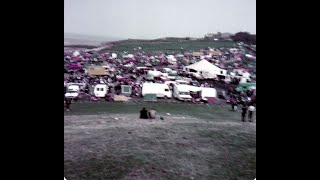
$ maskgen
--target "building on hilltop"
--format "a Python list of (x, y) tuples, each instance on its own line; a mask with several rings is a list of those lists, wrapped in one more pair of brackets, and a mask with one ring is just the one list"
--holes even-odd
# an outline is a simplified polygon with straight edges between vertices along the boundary
[(214, 40), (228, 40), (226, 41), (232, 40), (231, 37), (233, 34), (229, 33), (224, 33), (219, 32), (215, 33), (209, 33), (205, 35), (205, 39)]

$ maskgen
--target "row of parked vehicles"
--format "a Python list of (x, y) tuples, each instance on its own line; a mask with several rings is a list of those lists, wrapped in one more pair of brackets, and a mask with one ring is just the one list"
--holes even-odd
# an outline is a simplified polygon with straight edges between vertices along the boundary
[(212, 97), (216, 98), (217, 96), (217, 92), (215, 88), (203, 87), (199, 87), (191, 85), (187, 82), (183, 82), (182, 80), (178, 81), (167, 81), (163, 84), (155, 83), (144, 83), (142, 87), (142, 96), (144, 96), (147, 94), (155, 94), (159, 98), (166, 98), (164, 99), (170, 98), (174, 98), (183, 101), (191, 101), (193, 97), (192, 98), (192, 94), (196, 92), (200, 94), (201, 100), (202, 100), (206, 101), (208, 97)]
[[(174, 98), (183, 101), (191, 101), (195, 93), (200, 96), (201, 100), (206, 101), (208, 97), (217, 98), (218, 94), (216, 88), (206, 87), (201, 87), (197, 81), (190, 80), (192, 81), (182, 80), (176, 80), (174, 81), (166, 81), (163, 83), (144, 82), (141, 86), (141, 96), (143, 97), (148, 94), (155, 94), (157, 98), (161, 98), (168, 99)], [(80, 90), (84, 90), (89, 87), (84, 83), (68, 83), (65, 87), (65, 97), (74, 99), (78, 98), (80, 94)], [(110, 88), (107, 84), (97, 84), (91, 87), (90, 94), (98, 98), (102, 98), (106, 97), (109, 92)], [(247, 90), (255, 90), (255, 83), (243, 83), (238, 86), (237, 90), (245, 92)]]
[[(85, 83), (69, 83), (65, 84), (65, 97), (67, 98), (78, 99), (80, 94), (80, 90), (82, 90), (84, 91), (89, 88), (87, 84)], [(94, 96), (100, 98), (105, 98), (109, 90), (109, 88), (107, 84), (96, 84), (91, 91)], [(89, 91), (91, 90), (87, 90)]]
[[(217, 98), (218, 94), (216, 89), (211, 87), (201, 87), (198, 81), (193, 80), (190, 78), (184, 78), (179, 75), (179, 71), (175, 71), (169, 68), (164, 68), (160, 71), (155, 69), (151, 69), (146, 67), (138, 67), (135, 69), (137, 74), (133, 74), (119, 75), (115, 76), (116, 80), (113, 80), (115, 84), (111, 84), (107, 81), (100, 81), (96, 84), (92, 86), (85, 83), (71, 83), (65, 84), (65, 97), (70, 98), (76, 99), (80, 96), (80, 91), (82, 90), (87, 93), (98, 98), (104, 98), (110, 93), (112, 88), (118, 89), (116, 88), (116, 84), (125, 83), (123, 84), (134, 84), (133, 86), (126, 85), (128, 90), (126, 96), (132, 95), (137, 96), (143, 97), (149, 94), (156, 95), (157, 98), (162, 98), (169, 99), (173, 98), (184, 101), (191, 101), (194, 97), (195, 93), (201, 100), (205, 101), (209, 98)], [(255, 83), (241, 83), (237, 89), (239, 91), (243, 91), (250, 90), (255, 87)], [(137, 85), (140, 92), (138, 94), (136, 90)]]

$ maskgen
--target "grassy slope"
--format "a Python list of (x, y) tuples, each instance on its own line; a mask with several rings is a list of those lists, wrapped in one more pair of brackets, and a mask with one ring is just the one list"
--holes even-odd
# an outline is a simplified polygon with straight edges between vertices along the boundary
[[(188, 104), (159, 103), (80, 103), (72, 105), (73, 112), (65, 112), (66, 118), (73, 117), (68, 115), (103, 114), (113, 114), (119, 117), (119, 113), (123, 113), (126, 115), (134, 113), (138, 117), (139, 110), (143, 107), (149, 108), (154, 107), (163, 115), (169, 113), (173, 116), (184, 116), (198, 118), (187, 123), (180, 121), (174, 120), (172, 124), (167, 126), (155, 126), (147, 125), (146, 129), (127, 127), (114, 128), (110, 127), (103, 130), (92, 130), (91, 134), (98, 133), (94, 138), (87, 138), (75, 141), (74, 144), (80, 144), (82, 155), (74, 160), (65, 160), (65, 176), (74, 179), (120, 179), (124, 178), (135, 179), (190, 179), (191, 176), (197, 179), (254, 179), (256, 175), (256, 137), (254, 124), (241, 124), (239, 121), (240, 117), (240, 113), (230, 112), (229, 107), (223, 106), (194, 105)], [(93, 149), (97, 148), (95, 144), (101, 145), (106, 144), (95, 152), (84, 154), (81, 149)], [(74, 134), (74, 138), (78, 139), (81, 135)], [(169, 121), (170, 116), (166, 116), (165, 121)], [(65, 154), (66, 152), (66, 146), (73, 146), (65, 143)], [(107, 125), (112, 125), (111, 121)], [(128, 134), (129, 130), (133, 134)], [(116, 126), (120, 125), (115, 122)]]
[(194, 41), (179, 41), (175, 40), (171, 41), (143, 41), (131, 40), (133, 41), (127, 40), (129, 41), (123, 41), (114, 45), (112, 48), (107, 50), (108, 51), (120, 52), (127, 51), (131, 53), (135, 52), (134, 49), (135, 48), (141, 47), (143, 52), (152, 52), (156, 51), (167, 52), (173, 52), (171, 51), (177, 52), (181, 51), (181, 47), (185, 50), (189, 50), (196, 51), (209, 47), (215, 48), (226, 47), (231, 47), (236, 43), (232, 42), (226, 42)]
[(99, 103), (75, 103), (71, 106), (73, 110), (70, 112), (65, 111), (65, 115), (79, 115), (92, 114), (115, 113), (136, 113), (138, 114), (142, 107), (146, 107), (147, 109), (152, 107), (156, 109), (161, 113), (166, 114), (164, 113), (169, 113), (177, 115), (183, 115), (194, 116), (200, 118), (210, 119), (221, 118), (226, 118), (234, 120), (239, 118), (239, 114), (231, 113), (230, 107), (222, 105), (216, 106), (210, 106), (205, 104), (201, 105), (201, 104), (196, 105), (188, 103), (159, 102), (146, 102), (138, 103), (140, 102), (135, 103), (131, 102), (125, 103), (117, 102), (119, 103), (111, 102), (101, 102)]

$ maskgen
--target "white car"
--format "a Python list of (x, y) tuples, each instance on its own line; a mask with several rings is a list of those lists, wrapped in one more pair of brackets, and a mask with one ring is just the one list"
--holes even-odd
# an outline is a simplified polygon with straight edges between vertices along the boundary
[(68, 91), (65, 95), (66, 98), (77, 98), (79, 96), (79, 92), (77, 91)]
[(77, 98), (79, 95), (80, 87), (77, 85), (70, 85), (67, 87), (67, 91), (65, 95), (66, 98)]

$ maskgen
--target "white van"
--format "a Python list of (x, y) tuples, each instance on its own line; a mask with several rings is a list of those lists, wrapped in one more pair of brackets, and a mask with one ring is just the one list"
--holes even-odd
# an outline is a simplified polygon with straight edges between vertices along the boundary
[(217, 96), (217, 92), (215, 88), (213, 88), (201, 87), (201, 91), (200, 96), (201, 94), (201, 100), (207, 101), (207, 98), (205, 97), (212, 97), (216, 98)]
[(105, 97), (108, 91), (108, 86), (105, 84), (97, 84), (94, 88), (94, 95), (97, 97), (101, 97), (99, 98), (104, 97)]
[(142, 96), (145, 96), (145, 94), (156, 94), (157, 97), (164, 98), (171, 98), (172, 96), (172, 92), (169, 87), (169, 86), (165, 84), (153, 83), (144, 83), (142, 87)]
[(184, 101), (191, 101), (192, 98), (190, 94), (190, 90), (191, 91), (195, 92), (198, 91), (202, 90), (198, 87), (182, 84), (176, 84), (175, 86), (174, 84), (173, 92), (173, 96), (177, 99)]
[(77, 85), (68, 85), (67, 87), (67, 91), (65, 95), (66, 98), (77, 98), (79, 95), (80, 87)]

